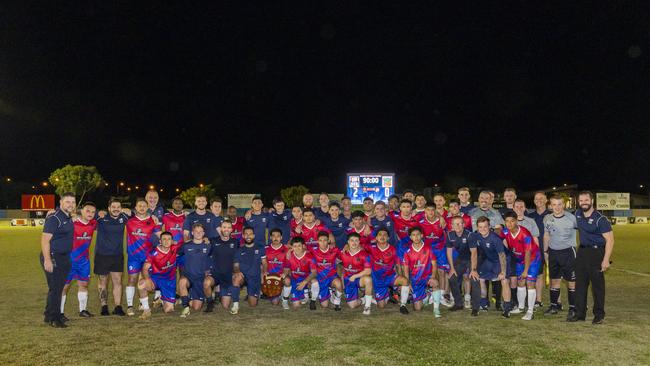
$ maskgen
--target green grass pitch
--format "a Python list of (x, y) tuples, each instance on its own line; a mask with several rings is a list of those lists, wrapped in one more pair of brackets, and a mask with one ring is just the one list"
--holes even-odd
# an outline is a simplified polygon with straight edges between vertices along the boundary
[[(606, 278), (607, 284), (606, 321), (602, 326), (592, 326), (590, 322), (571, 324), (564, 322), (565, 312), (550, 318), (538, 313), (532, 322), (523, 322), (518, 315), (504, 320), (494, 311), (471, 318), (468, 311), (451, 313), (443, 309), (443, 319), (434, 319), (429, 307), (419, 314), (400, 315), (396, 306), (374, 311), (370, 317), (364, 317), (359, 310), (345, 309), (339, 313), (329, 310), (310, 311), (306, 308), (295, 311), (285, 311), (264, 301), (255, 310), (242, 303), (239, 315), (233, 316), (221, 309), (212, 314), (192, 313), (188, 319), (180, 319), (178, 309), (172, 316), (156, 312), (150, 321), (114, 316), (83, 319), (77, 316), (76, 285), (70, 291), (66, 312), (71, 320), (67, 329), (54, 329), (41, 322), (46, 288), (44, 275), (38, 263), (40, 228), (12, 228), (5, 225), (0, 231), (0, 364), (36, 365), (41, 364), (107, 365), (172, 363), (185, 364), (343, 365), (348, 364), (389, 365), (523, 365), (597, 365), (606, 364), (619, 365), (650, 364), (650, 226), (616, 226), (613, 265)], [(91, 278), (89, 311), (99, 314), (96, 278)], [(566, 299), (565, 289), (561, 298)]]

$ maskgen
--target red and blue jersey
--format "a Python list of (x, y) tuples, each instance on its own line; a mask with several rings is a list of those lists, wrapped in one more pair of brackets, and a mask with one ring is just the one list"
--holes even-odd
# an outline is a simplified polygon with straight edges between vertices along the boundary
[(371, 268), (374, 275), (381, 278), (389, 278), (395, 274), (394, 266), (399, 263), (399, 261), (396, 248), (389, 244), (386, 249), (382, 250), (377, 245), (373, 245), (369, 252), (370, 254)]
[(172, 212), (168, 212), (163, 215), (162, 219), (162, 223), (164, 230), (170, 232), (172, 236), (174, 243), (183, 243), (183, 227), (186, 217), (184, 213), (178, 215)]
[(147, 254), (146, 263), (149, 263), (151, 266), (149, 270), (150, 275), (159, 278), (170, 280), (175, 280), (176, 276), (176, 266), (177, 254), (182, 245), (171, 245), (166, 253), (162, 251), (160, 247), (154, 248), (151, 252)]
[(317, 225), (314, 223), (310, 228), (304, 222), (300, 225), (301, 233), (295, 235), (302, 237), (304, 241), (307, 248), (312, 250), (318, 247), (318, 234), (320, 231), (324, 231), (328, 233), (332, 232), (322, 223)]
[(412, 244), (402, 259), (402, 264), (407, 267), (412, 283), (422, 283), (428, 281), (432, 274), (433, 267), (431, 262), (437, 260), (432, 250), (431, 246), (424, 244), (419, 250), (415, 250)]
[[(373, 228), (368, 225), (364, 225), (362, 229), (358, 230), (353, 227), (348, 227), (346, 230), (346, 234), (348, 235), (352, 233), (356, 233), (360, 235), (360, 245), (364, 250), (369, 251), (373, 242), (376, 240), (373, 234)], [(369, 233), (366, 235), (364, 232), (367, 226), (369, 229)]]
[(361, 272), (367, 268), (371, 268), (370, 258), (368, 252), (362, 249), (355, 254), (351, 254), (350, 251), (344, 251), (340, 252), (339, 259), (341, 262), (343, 269), (344, 278), (347, 279), (352, 276), (356, 274)]
[(422, 229), (423, 233), (423, 240), (425, 244), (436, 250), (440, 250), (445, 248), (445, 235), (440, 218), (436, 218), (433, 222), (429, 221), (426, 217), (419, 221), (419, 225)]
[(72, 262), (90, 259), (89, 258), (89, 249), (92, 239), (93, 234), (97, 226), (97, 220), (91, 219), (87, 224), (78, 219), (73, 221), (73, 238), (72, 249), (70, 253), (70, 258)]
[(300, 257), (296, 256), (295, 252), (292, 252), (289, 258), (285, 263), (284, 266), (290, 270), (290, 277), (292, 281), (302, 281), (306, 279), (311, 273), (311, 271), (316, 269), (316, 265), (314, 261), (313, 257), (309, 251), (307, 251)]
[(269, 274), (276, 275), (281, 275), (286, 261), (287, 261), (287, 255), (288, 247), (281, 244), (279, 248), (275, 248), (270, 244), (265, 247), (266, 252), (267, 266), (267, 270)]
[[(472, 221), (470, 216), (462, 212), (461, 211), (459, 216), (463, 219), (464, 227), (466, 229), (472, 231)], [(446, 226), (445, 230), (449, 232), (453, 231), (452, 226), (452, 221), (455, 216), (451, 215), (452, 214), (448, 214), (446, 215), (445, 216)]]
[(156, 224), (150, 216), (144, 219), (134, 216), (128, 220), (126, 224), (127, 236), (127, 252), (130, 257), (135, 256), (139, 256), (143, 258), (151, 251), (155, 234), (160, 231), (160, 226)]
[(322, 251), (319, 247), (311, 251), (313, 257), (316, 265), (317, 273), (317, 278), (319, 282), (321, 282), (327, 279), (331, 279), (337, 277), (337, 265), (338, 257), (340, 252), (337, 247), (328, 247), (327, 251)]
[(414, 209), (412, 213), (412, 215), (417, 221), (422, 220), (425, 216), (425, 212), (423, 208), (422, 211), (417, 211), (417, 209)]
[(232, 223), (232, 229), (231, 238), (238, 240), (241, 244), (242, 240), (243, 228), (244, 228), (246, 221), (244, 217), (235, 217), (235, 219), (231, 221)]
[(530, 261), (532, 262), (540, 258), (540, 253), (538, 244), (533, 239), (532, 234), (525, 228), (519, 225), (519, 230), (515, 235), (504, 227), (503, 232), (508, 246), (513, 256), (517, 261), (519, 263), (524, 263), (526, 251), (530, 251)]
[(417, 220), (413, 215), (407, 219), (403, 218), (399, 213), (393, 216), (394, 225), (396, 234), (399, 240), (409, 237), (409, 229), (419, 226), (418, 218)]

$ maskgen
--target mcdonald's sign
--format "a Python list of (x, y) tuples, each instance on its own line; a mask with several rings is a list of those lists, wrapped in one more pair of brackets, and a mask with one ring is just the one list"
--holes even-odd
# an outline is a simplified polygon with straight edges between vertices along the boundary
[(30, 194), (23, 194), (21, 201), (22, 211), (46, 211), (51, 209), (55, 209), (55, 195), (51, 194), (36, 194), (38, 195)]

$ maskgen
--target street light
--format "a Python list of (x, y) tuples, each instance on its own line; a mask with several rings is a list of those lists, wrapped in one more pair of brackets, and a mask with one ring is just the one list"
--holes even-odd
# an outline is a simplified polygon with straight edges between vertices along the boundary
[(124, 182), (120, 182), (119, 184), (120, 186), (124, 186)]
[(153, 185), (149, 185), (149, 189), (151, 190), (155, 189), (155, 186)]
[(131, 191), (131, 187), (127, 187), (127, 191)]
[(204, 186), (203, 182), (202, 184), (201, 182), (199, 185), (200, 188), (203, 188)]
[(45, 187), (47, 187), (49, 185), (48, 182), (44, 181), (43, 183), (42, 181), (42, 186)]
[(136, 185), (135, 188), (137, 191), (139, 188), (139, 186)]
[(7, 183), (9, 183), (13, 180), (9, 177), (7, 177), (6, 180)]
[(180, 192), (180, 188), (176, 188), (175, 190), (176, 192)]
[(644, 188), (644, 186), (645, 185), (641, 184), (640, 183), (639, 188)]
[(556, 187), (552, 187), (553, 191), (554, 190), (558, 189)]

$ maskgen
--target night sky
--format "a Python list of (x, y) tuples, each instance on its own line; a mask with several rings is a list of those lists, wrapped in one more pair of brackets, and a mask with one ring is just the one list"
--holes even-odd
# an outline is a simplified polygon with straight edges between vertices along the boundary
[(233, 192), (276, 192), (280, 187), (302, 183), (315, 190), (343, 192), (346, 171), (384, 171), (397, 173), (398, 192), (406, 185), (511, 184), (524, 190), (576, 182), (580, 187), (631, 191), (649, 180), (650, 98), (650, 13), (647, 6), (619, 1), (582, 8), (571, 4), (518, 1), (497, 8), (486, 5), (460, 7), (457, 3), (418, 8), (391, 1), (390, 6), (337, 5), (329, 8), (281, 3), (197, 6), (193, 5), (136, 7), (103, 2), (72, 8), (48, 7), (3, 9), (0, 33), (0, 175), (24, 181), (43, 181), (52, 170), (68, 163), (95, 165), (107, 180), (181, 187), (216, 181), (221, 190)]

